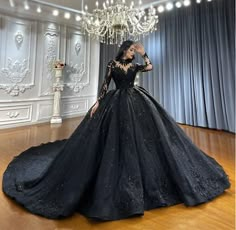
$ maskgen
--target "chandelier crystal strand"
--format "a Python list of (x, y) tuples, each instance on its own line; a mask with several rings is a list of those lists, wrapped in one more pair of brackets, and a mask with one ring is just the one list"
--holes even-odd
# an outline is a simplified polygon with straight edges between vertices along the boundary
[(88, 13), (87, 5), (83, 11), (82, 20), (82, 25), (84, 29), (88, 34), (92, 38), (98, 40), (103, 43), (112, 44), (121, 44), (125, 40), (129, 39), (138, 40), (140, 37), (140, 35), (145, 35), (155, 30), (155, 27), (158, 22), (158, 16), (156, 15), (156, 11), (154, 7), (144, 10), (141, 7), (142, 2), (139, 0), (139, 7), (134, 9), (134, 2), (131, 2), (130, 6), (125, 5), (125, 0), (110, 0), (110, 3), (108, 0), (102, 4), (102, 9), (99, 8), (99, 3), (96, 1), (94, 10), (92, 14)]

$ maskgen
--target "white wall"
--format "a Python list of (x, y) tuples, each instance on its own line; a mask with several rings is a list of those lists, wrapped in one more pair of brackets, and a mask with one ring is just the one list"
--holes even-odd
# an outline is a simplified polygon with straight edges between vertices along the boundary
[(65, 60), (67, 64), (64, 70), (64, 78), (65, 86), (62, 95), (62, 99), (61, 110), (63, 118), (84, 115), (88, 109), (96, 100), (99, 68), (99, 43), (88, 39), (81, 32), (80, 28), (70, 27), (49, 22), (43, 22), (22, 18), (18, 18), (2, 14), (0, 14), (0, 128), (5, 128), (31, 124), (49, 121), (52, 114), (53, 96), (52, 85), (54, 81), (54, 73), (52, 67), (52, 62), (56, 59)]

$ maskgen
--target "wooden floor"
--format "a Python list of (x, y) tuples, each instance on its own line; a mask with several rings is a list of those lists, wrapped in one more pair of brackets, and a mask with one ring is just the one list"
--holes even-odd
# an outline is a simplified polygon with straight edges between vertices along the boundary
[[(231, 230), (235, 229), (234, 217), (235, 209), (235, 155), (235, 135), (226, 132), (186, 126), (181, 125), (184, 130), (200, 148), (208, 154), (216, 159), (225, 169), (230, 178), (232, 187), (222, 195), (208, 203), (193, 207), (186, 207), (182, 204), (176, 205), (171, 207), (161, 208), (145, 212), (144, 217), (137, 217), (118, 221), (102, 222), (92, 222), (78, 213), (68, 219), (60, 220), (50, 220), (37, 216), (33, 215), (9, 199), (0, 191), (0, 230), (53, 230), (57, 229), (66, 230), (72, 229), (79, 230), (161, 230), (178, 230), (182, 229), (193, 230)], [(77, 126), (82, 119), (77, 118), (65, 120), (61, 126), (50, 126), (50, 124), (44, 124), (12, 129), (0, 130), (0, 176), (2, 180), (2, 175), (6, 167), (13, 157), (31, 146), (46, 142), (67, 138)]]

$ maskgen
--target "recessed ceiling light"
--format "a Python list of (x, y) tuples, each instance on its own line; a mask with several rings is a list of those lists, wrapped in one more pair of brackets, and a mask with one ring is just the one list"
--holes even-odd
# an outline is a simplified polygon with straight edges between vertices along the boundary
[(40, 6), (38, 6), (36, 11), (39, 13), (43, 12), (42, 11)]
[(52, 16), (58, 16), (59, 15), (59, 11), (57, 10), (53, 10), (52, 14), (54, 15)]
[(173, 9), (173, 3), (170, 2), (166, 4), (166, 9), (169, 10)]
[(160, 5), (157, 9), (159, 13), (161, 13), (165, 10), (164, 6)]
[(178, 2), (175, 3), (175, 5), (178, 9), (179, 8), (182, 6), (182, 3), (178, 1)]
[(192, 3), (191, 2), (190, 0), (184, 0), (183, 4), (185, 5), (183, 6), (188, 6)]
[(28, 2), (29, 1), (25, 1), (24, 4), (24, 8), (25, 10), (29, 10), (30, 8)]
[(64, 18), (69, 19), (70, 19), (71, 16), (69, 12), (65, 12), (64, 14)]

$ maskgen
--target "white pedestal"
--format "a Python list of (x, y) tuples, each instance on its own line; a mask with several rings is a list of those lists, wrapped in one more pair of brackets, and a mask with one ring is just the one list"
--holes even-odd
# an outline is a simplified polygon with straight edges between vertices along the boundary
[(62, 123), (62, 120), (60, 112), (61, 96), (61, 92), (63, 91), (64, 87), (64, 85), (62, 81), (60, 80), (62, 76), (62, 69), (55, 69), (55, 73), (56, 81), (53, 85), (54, 97), (53, 109), (53, 113), (52, 117), (50, 121), (50, 123), (54, 124), (57, 123)]
[(62, 118), (60, 117), (55, 117), (53, 116), (50, 121), (51, 124), (55, 124), (62, 123)]

